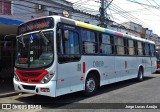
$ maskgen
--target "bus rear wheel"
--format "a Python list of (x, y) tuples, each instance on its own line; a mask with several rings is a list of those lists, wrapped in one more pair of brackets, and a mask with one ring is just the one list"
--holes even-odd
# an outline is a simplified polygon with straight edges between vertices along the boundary
[(98, 86), (98, 83), (96, 77), (92, 75), (88, 75), (90, 76), (87, 76), (85, 83), (85, 88), (84, 92), (83, 92), (85, 96), (91, 96), (95, 94), (97, 90)]
[(144, 78), (142, 68), (140, 68), (138, 72), (137, 81), (143, 81)]

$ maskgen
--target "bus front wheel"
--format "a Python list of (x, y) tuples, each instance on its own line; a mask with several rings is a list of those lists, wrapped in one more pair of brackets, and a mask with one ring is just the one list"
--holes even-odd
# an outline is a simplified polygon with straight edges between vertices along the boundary
[(88, 75), (90, 76), (87, 76), (85, 83), (85, 88), (84, 92), (83, 92), (85, 96), (91, 96), (95, 94), (97, 90), (98, 86), (98, 83), (96, 77), (92, 75)]

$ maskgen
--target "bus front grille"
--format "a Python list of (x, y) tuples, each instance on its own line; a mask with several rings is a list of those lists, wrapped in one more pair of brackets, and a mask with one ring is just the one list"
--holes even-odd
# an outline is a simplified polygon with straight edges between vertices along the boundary
[(27, 90), (35, 90), (35, 87), (37, 86), (34, 86), (22, 85), (23, 88)]

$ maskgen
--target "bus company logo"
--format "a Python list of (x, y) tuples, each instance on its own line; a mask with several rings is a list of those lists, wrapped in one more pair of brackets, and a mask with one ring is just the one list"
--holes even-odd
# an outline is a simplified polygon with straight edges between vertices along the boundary
[(11, 104), (2, 104), (2, 109), (12, 109), (12, 108)]

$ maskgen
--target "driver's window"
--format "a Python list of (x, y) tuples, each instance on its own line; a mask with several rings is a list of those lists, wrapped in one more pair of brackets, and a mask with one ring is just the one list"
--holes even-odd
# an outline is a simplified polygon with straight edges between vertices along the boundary
[(80, 59), (80, 51), (79, 36), (77, 32), (69, 30), (62, 29), (58, 29), (60, 30), (57, 30), (57, 41), (58, 57), (58, 62), (61, 63), (73, 62), (81, 60)]
[(76, 54), (80, 54), (79, 39), (78, 33), (74, 31), (66, 30), (61, 30), (63, 29), (59, 30), (59, 34), (58, 45), (58, 53), (61, 54), (67, 55), (74, 54), (72, 55)]

